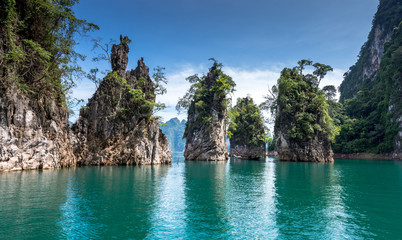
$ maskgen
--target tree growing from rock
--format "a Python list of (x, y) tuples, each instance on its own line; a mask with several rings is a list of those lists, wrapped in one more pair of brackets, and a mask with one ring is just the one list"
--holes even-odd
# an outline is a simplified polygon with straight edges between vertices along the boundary
[(230, 102), (230, 98), (229, 94), (234, 92), (235, 84), (231, 77), (225, 74), (222, 70), (222, 64), (217, 62), (215, 59), (209, 59), (214, 62), (207, 75), (200, 77), (196, 75), (189, 76), (187, 79), (192, 85), (185, 95), (180, 99), (176, 107), (177, 111), (187, 110), (188, 114), (188, 120), (186, 126), (185, 132), (183, 137), (186, 138), (186, 146), (184, 154), (187, 160), (226, 160), (228, 156), (226, 144), (226, 127), (227, 109)]
[(251, 97), (247, 97), (245, 98), (238, 98), (237, 103), (230, 111), (231, 121), (228, 130), (228, 135), (230, 138), (230, 155), (246, 159), (255, 159), (264, 158), (266, 155), (266, 150), (265, 148), (266, 142), (271, 142), (267, 134), (264, 124), (263, 117), (260, 110)]
[(317, 87), (326, 73), (332, 69), (330, 66), (318, 63), (314, 63), (307, 61), (308, 65), (312, 65), (315, 69), (312, 74), (303, 74), (303, 70), (306, 65), (303, 60), (299, 62), (299, 67), (289, 68), (283, 68), (276, 87), (277, 95), (270, 103), (271, 110), (275, 117), (275, 136), (277, 137), (276, 148), (281, 160), (298, 161), (308, 161), (329, 162), (333, 161), (331, 143), (338, 131), (328, 113), (328, 106), (325, 92)]

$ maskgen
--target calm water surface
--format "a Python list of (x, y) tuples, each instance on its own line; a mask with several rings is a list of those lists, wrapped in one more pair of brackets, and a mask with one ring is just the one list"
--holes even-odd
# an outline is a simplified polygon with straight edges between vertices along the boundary
[[(165, 239), (360, 239), (402, 239), (402, 162), (387, 161), (338, 160), (333, 164), (295, 163), (279, 162), (270, 158), (265, 161), (250, 161), (232, 160), (224, 163), (190, 162), (183, 163), (182, 154), (175, 154), (172, 166), (112, 167), (86, 167), (56, 170), (15, 172), (0, 174), (0, 239), (7, 239)], [(180, 156), (180, 163), (175, 163)]]

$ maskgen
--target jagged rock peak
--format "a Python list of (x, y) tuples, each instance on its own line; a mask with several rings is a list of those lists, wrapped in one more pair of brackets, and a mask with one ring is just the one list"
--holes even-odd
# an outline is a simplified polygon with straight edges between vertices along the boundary
[(152, 117), (153, 109), (152, 104), (155, 100), (155, 89), (152, 80), (149, 75), (149, 69), (144, 63), (143, 57), (138, 62), (137, 69), (124, 72), (127, 65), (127, 54), (128, 50), (127, 43), (130, 39), (121, 37), (121, 43), (112, 47), (112, 59), (113, 71), (118, 73), (121, 77), (117, 77), (113, 73), (105, 77), (97, 90), (86, 106), (81, 110), (79, 119), (72, 129), (77, 137), (74, 152), (79, 157), (78, 165), (123, 165), (166, 164), (172, 162), (172, 154), (168, 146), (168, 141), (165, 135), (160, 131), (158, 120)]
[[(225, 100), (225, 96), (218, 93), (212, 90), (217, 83), (218, 76), (216, 72), (217, 66), (211, 67), (205, 79), (205, 84), (202, 88), (213, 94), (204, 95), (192, 101), (188, 111), (188, 118), (186, 128), (184, 135), (186, 139), (186, 144), (184, 154), (185, 160), (218, 161), (228, 160), (228, 155), (226, 141), (226, 116), (227, 112), (226, 108), (222, 106)], [(201, 109), (196, 105), (201, 103), (204, 107)]]
[(145, 65), (143, 56), (142, 58), (138, 60), (137, 64), (137, 68), (134, 71), (134, 75), (138, 77), (136, 78), (140, 78), (141, 77), (147, 79), (149, 78), (149, 67)]
[(123, 37), (120, 34), (120, 44), (118, 45), (113, 44), (111, 54), (111, 59), (112, 71), (124, 73), (126, 70), (128, 62), (128, 56), (129, 48), (128, 44), (130, 40), (127, 36)]

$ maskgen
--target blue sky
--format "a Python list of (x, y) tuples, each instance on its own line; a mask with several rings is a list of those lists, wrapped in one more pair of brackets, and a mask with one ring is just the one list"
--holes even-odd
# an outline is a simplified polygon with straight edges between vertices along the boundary
[[(82, 0), (75, 8), (76, 17), (85, 19), (98, 25), (101, 29), (89, 35), (95, 38), (101, 37), (107, 42), (110, 38), (118, 40), (120, 33), (131, 38), (128, 69), (135, 68), (137, 60), (142, 56), (151, 70), (158, 65), (165, 67), (169, 82), (167, 95), (161, 96), (159, 100), (167, 103), (168, 108), (159, 114), (166, 120), (177, 115), (173, 108), (178, 98), (184, 94), (189, 85), (185, 81), (185, 77), (195, 73), (206, 73), (210, 64), (208, 58), (213, 57), (224, 64), (224, 71), (233, 77), (237, 84), (237, 90), (233, 98), (243, 97), (249, 94), (258, 102), (262, 101), (262, 95), (266, 93), (268, 87), (276, 83), (281, 68), (294, 66), (299, 59), (306, 58), (330, 65), (335, 69), (324, 81), (322, 86), (329, 84), (339, 86), (343, 74), (356, 60), (362, 44), (366, 41), (379, 0), (230, 0), (136, 0), (130, 1)], [(86, 37), (76, 37), (79, 44), (76, 50), (88, 56), (87, 60), (82, 64), (85, 71), (95, 67), (111, 69), (107, 63), (94, 63), (89, 60), (97, 53), (92, 50), (92, 42)], [(74, 91), (74, 96), (86, 100), (92, 96), (96, 86), (83, 78)], [(187, 115), (181, 114), (179, 118), (184, 119)]]

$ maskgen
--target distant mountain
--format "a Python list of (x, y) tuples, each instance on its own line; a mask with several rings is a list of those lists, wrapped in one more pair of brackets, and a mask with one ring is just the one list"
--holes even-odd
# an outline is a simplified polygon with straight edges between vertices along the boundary
[(186, 125), (186, 121), (184, 120), (181, 121), (177, 118), (173, 118), (162, 124), (161, 128), (162, 132), (167, 136), (169, 143), (169, 148), (170, 148), (172, 152), (183, 152), (185, 147), (185, 139), (183, 139), (183, 136)]

